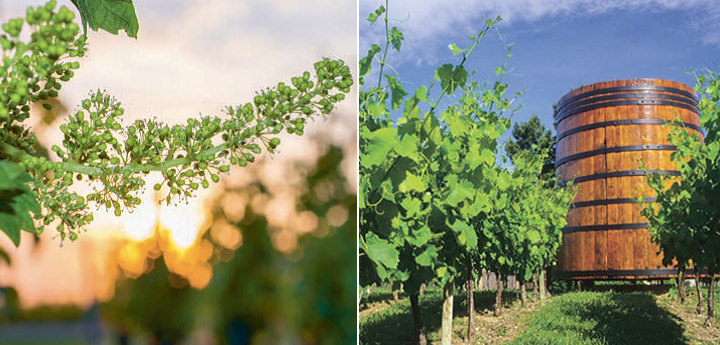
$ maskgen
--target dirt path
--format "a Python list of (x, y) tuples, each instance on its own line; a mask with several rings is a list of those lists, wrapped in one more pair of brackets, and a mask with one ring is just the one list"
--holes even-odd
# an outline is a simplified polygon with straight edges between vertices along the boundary
[[(689, 344), (693, 345), (706, 344), (716, 344), (720, 343), (720, 321), (715, 321), (714, 325), (709, 327), (705, 325), (706, 316), (696, 314), (697, 299), (695, 291), (689, 291), (684, 305), (679, 303), (676, 296), (672, 296), (668, 294), (661, 295), (656, 298), (658, 305), (667, 310), (681, 319), (685, 329), (684, 335), (689, 339)], [(708, 307), (705, 303), (704, 308)]]
[[(502, 344), (513, 340), (524, 331), (526, 322), (540, 305), (531, 305), (529, 309), (521, 310), (519, 306), (519, 301), (514, 301), (505, 308), (502, 317), (493, 317), (491, 309), (484, 309), (476, 310), (475, 325), (475, 335), (470, 344)], [(658, 306), (666, 310), (675, 316), (684, 329), (684, 333), (689, 345), (720, 344), (720, 321), (716, 321), (714, 325), (709, 327), (705, 326), (705, 317), (695, 313), (696, 297), (692, 291), (683, 306), (678, 302), (676, 297), (666, 293), (654, 295)], [(463, 309), (456, 308), (453, 324), (454, 338), (453, 344), (466, 344), (467, 326), (468, 318)], [(391, 299), (362, 304), (359, 317), (363, 319), (371, 315), (387, 309), (398, 303), (404, 303), (405, 299), (395, 302)], [(439, 343), (439, 330), (427, 330), (429, 343)], [(550, 302), (553, 298), (548, 298), (544, 303)]]

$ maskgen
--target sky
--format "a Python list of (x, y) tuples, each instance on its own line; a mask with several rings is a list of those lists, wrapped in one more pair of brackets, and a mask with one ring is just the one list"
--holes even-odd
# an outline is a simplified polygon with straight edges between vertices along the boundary
[[(525, 121), (535, 113), (547, 128), (553, 128), (552, 105), (571, 89), (598, 82), (622, 79), (649, 78), (670, 79), (694, 86), (695, 78), (685, 70), (720, 69), (720, 8), (716, 0), (505, 0), (501, 1), (471, 0), (444, 2), (421, 0), (389, 0), (390, 26), (396, 26), (404, 33), (405, 39), (400, 53), (393, 51), (389, 56), (389, 64), (400, 76), (409, 91), (432, 82), (436, 67), (444, 63), (458, 64), (462, 58), (451, 54), (447, 44), (455, 43), (461, 48), (470, 43), (468, 36), (479, 32), (486, 20), (500, 15), (503, 19), (497, 27), (500, 34), (487, 34), (466, 64), (467, 71), (476, 71), (476, 81), (494, 80), (493, 69), (503, 63), (506, 45), (514, 44), (507, 67), (509, 71), (504, 80), (509, 86), (507, 97), (520, 90), (524, 94), (513, 103), (523, 107), (512, 116), (514, 121)], [(383, 24), (368, 25), (367, 14), (386, 1), (360, 0), (359, 48), (361, 57), (365, 55), (371, 44), (382, 42)]]
[[(167, 123), (178, 123), (199, 115), (223, 116), (222, 108), (251, 101), (256, 92), (312, 69), (313, 63), (325, 57), (344, 60), (354, 72), (357, 68), (357, 3), (353, 0), (220, 0), (202, 1), (180, 0), (144, 0), (134, 2), (140, 28), (137, 39), (128, 38), (123, 32), (116, 36), (103, 32), (90, 32), (87, 56), (80, 60), (81, 66), (71, 81), (63, 85), (59, 99), (73, 112), (90, 91), (100, 88), (115, 96), (125, 107), (125, 125), (134, 119), (155, 117)], [(102, 260), (92, 260), (108, 249), (101, 233), (118, 226), (116, 218), (96, 212), (95, 223), (73, 243), (66, 241), (62, 247), (53, 229), (46, 230), (39, 248), (33, 248), (31, 237), (23, 237), (21, 247), (16, 250), (7, 238), (0, 236), (0, 247), (10, 251), (15, 259), (10, 267), (0, 265), (0, 286), (11, 284), (18, 286), (22, 301), (28, 306), (44, 303), (78, 302), (87, 305), (95, 298), (89, 290), (102, 288), (96, 275), (103, 273)], [(288, 183), (291, 168), (283, 163), (301, 158), (312, 162), (320, 154), (308, 138), (310, 134), (324, 136), (329, 141), (346, 149), (343, 168), (350, 186), (357, 185), (356, 134), (357, 91), (353, 86), (351, 92), (329, 117), (308, 123), (305, 137), (283, 136), (279, 154), (272, 157), (273, 166), (258, 174), (270, 185)], [(27, 7), (43, 5), (46, 0), (0, 0), (0, 23), (24, 15)], [(42, 131), (39, 139), (48, 146), (60, 143), (63, 138), (58, 126)], [(175, 211), (174, 222), (198, 223), (196, 209)], [(287, 204), (290, 196), (279, 194), (278, 200), (269, 200), (268, 207)], [(64, 5), (77, 14), (70, 0), (58, 0), (58, 6)], [(232, 169), (232, 178), (248, 178), (243, 172)], [(293, 222), (292, 213), (279, 218)], [(141, 198), (152, 199), (149, 193)]]

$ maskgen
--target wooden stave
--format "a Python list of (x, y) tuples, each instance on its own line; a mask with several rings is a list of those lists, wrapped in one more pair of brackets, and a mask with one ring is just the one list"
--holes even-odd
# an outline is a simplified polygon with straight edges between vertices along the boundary
[[(668, 278), (673, 275), (662, 273), (646, 275), (631, 271), (644, 270), (650, 272), (667, 272), (662, 264), (658, 246), (652, 243), (647, 228), (616, 228), (623, 224), (638, 224), (644, 221), (639, 214), (640, 206), (633, 203), (608, 205), (587, 206), (572, 210), (568, 213), (568, 227), (595, 225), (610, 225), (614, 230), (598, 230), (564, 233), (558, 267), (560, 279), (657, 279)], [(652, 144), (669, 145), (666, 138), (670, 128), (656, 129), (654, 125), (629, 123), (618, 126), (600, 127), (572, 134), (560, 139), (557, 152), (558, 160), (580, 152), (625, 146)], [(675, 108), (670, 106), (649, 104), (645, 105), (624, 105), (613, 107), (602, 107), (561, 119), (556, 125), (557, 133), (571, 131), (575, 128), (595, 123), (619, 120), (650, 119), (677, 120), (693, 125), (692, 129), (701, 135), (699, 115), (691, 107)], [(617, 152), (583, 158), (557, 165), (559, 180), (568, 180), (571, 174), (582, 177), (602, 173), (639, 170), (627, 152)], [(577, 183), (581, 190), (574, 202), (601, 199), (616, 199), (620, 197), (633, 197), (638, 195), (627, 195), (629, 191), (638, 190), (646, 196), (650, 194), (643, 175), (597, 179)], [(582, 101), (582, 94), (596, 90), (629, 85), (656, 85), (681, 89), (692, 92), (691, 88), (673, 81), (646, 79), (597, 83), (575, 90), (564, 96), (561, 101), (571, 98)], [(669, 156), (672, 151), (666, 150), (650, 151), (631, 151), (647, 163), (646, 169), (677, 171)], [(611, 274), (618, 270), (634, 273), (628, 276)], [(590, 254), (574, 255), (578, 248)], [(566, 107), (573, 102), (566, 102)]]

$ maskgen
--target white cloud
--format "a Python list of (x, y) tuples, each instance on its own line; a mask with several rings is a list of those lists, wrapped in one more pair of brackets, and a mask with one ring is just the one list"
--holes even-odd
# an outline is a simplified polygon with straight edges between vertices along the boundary
[[(696, 19), (689, 23), (680, 24), (694, 28), (703, 42), (710, 44), (720, 44), (720, 11), (715, 0), (506, 0), (498, 1), (476, 0), (441, 1), (423, 0), (394, 0), (389, 3), (390, 18), (399, 20), (395, 25), (401, 27), (406, 35), (405, 51), (412, 50), (408, 55), (415, 55), (415, 62), (422, 62), (431, 56), (441, 36), (459, 32), (470, 35), (478, 32), (487, 18), (502, 15), (504, 26), (515, 21), (526, 21), (530, 22), (555, 18), (559, 16), (574, 16), (603, 14), (612, 11), (623, 11), (640, 8), (651, 11), (666, 10), (678, 10), (687, 11)], [(365, 19), (368, 13), (386, 1), (361, 0), (359, 8), (361, 21), (360, 53), (363, 57), (371, 42), (381, 42), (383, 35), (383, 26), (375, 24), (369, 31)]]

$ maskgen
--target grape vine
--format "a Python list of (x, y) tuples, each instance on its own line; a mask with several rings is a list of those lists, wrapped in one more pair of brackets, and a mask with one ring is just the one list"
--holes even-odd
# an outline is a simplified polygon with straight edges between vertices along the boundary
[[(706, 75), (696, 76), (698, 85), (694, 88), (700, 95), (699, 108), (705, 135), (704, 142), (696, 133), (692, 133), (682, 128), (677, 128), (669, 135), (669, 141), (678, 148), (670, 157), (681, 172), (680, 180), (654, 173), (647, 177), (648, 184), (656, 194), (656, 205), (646, 204), (641, 214), (648, 219), (652, 240), (658, 243), (663, 253), (663, 263), (670, 266), (674, 259), (681, 268), (692, 263), (696, 269), (705, 269), (710, 277), (710, 286), (708, 290), (708, 304), (707, 323), (712, 323), (714, 316), (714, 290), (715, 276), (720, 270), (720, 206), (714, 201), (720, 199), (720, 74), (709, 70)], [(697, 311), (701, 310), (700, 304)]]
[[(79, 229), (92, 221), (91, 205), (114, 210), (115, 216), (131, 210), (141, 202), (138, 193), (145, 185), (145, 176), (152, 171), (159, 171), (165, 179), (153, 187), (159, 191), (165, 184), (168, 191), (163, 200), (169, 203), (193, 196), (198, 189), (210, 187), (210, 182), (218, 182), (222, 173), (227, 173), (231, 165), (246, 166), (261, 152), (274, 153), (280, 142), (279, 133), (303, 135), (307, 120), (318, 114), (329, 115), (336, 103), (343, 100), (353, 83), (349, 67), (341, 60), (323, 59), (314, 64), (314, 77), (308, 72), (257, 93), (252, 102), (225, 109), (226, 116), (188, 119), (186, 124), (170, 126), (153, 119), (138, 120), (127, 126), (122, 125), (123, 106), (115, 98), (102, 91), (91, 92), (78, 109), (61, 128), (64, 138), (61, 145), (53, 145), (52, 150), (61, 160), (53, 161), (39, 155), (35, 147), (37, 139), (24, 121), (30, 117), (30, 104), (35, 103), (51, 108), (47, 100), (58, 96), (62, 83), (70, 80), (80, 65), (76, 60), (87, 52), (85, 35), (80, 34), (79, 26), (73, 22), (75, 14), (63, 6), (57, 10), (55, 1), (51, 0), (44, 6), (29, 8), (25, 18), (12, 19), (2, 27), (4, 31), (0, 38), (3, 49), (3, 61), (0, 67), (0, 173), (11, 177), (8, 181), (0, 184), (0, 228), (19, 246), (21, 229), (39, 234), (47, 226), (55, 223), (61, 239), (76, 240)], [(89, 180), (95, 191), (82, 196), (71, 189), (76, 180)], [(20, 35), (26, 24), (31, 31), (29, 40), (23, 40)]]
[[(484, 36), (495, 29), (499, 19), (489, 20), (478, 34), (470, 36), (470, 43), (465, 49), (451, 43), (450, 52), (461, 57), (459, 64), (443, 64), (436, 69), (435, 79), (440, 83), (440, 91), (434, 95), (427, 86), (421, 86), (411, 93), (404, 89), (400, 77), (384, 73), (390, 49), (400, 51), (404, 35), (395, 27), (388, 26), (387, 1), (367, 17), (371, 25), (381, 19), (385, 22), (385, 46), (373, 44), (365, 57), (360, 60), (360, 245), (360, 287), (383, 281), (401, 282), (410, 299), (417, 343), (425, 344), (418, 299), (421, 284), (435, 282), (443, 286), (445, 298), (443, 310), (442, 344), (451, 344), (452, 301), (455, 282), (485, 269), (526, 276), (539, 268), (549, 265), (554, 259), (572, 192), (569, 188), (552, 188), (540, 181), (540, 170), (546, 159), (545, 154), (527, 155), (514, 160), (514, 170), (497, 165), (496, 156), (501, 148), (499, 138), (512, 124), (506, 114), (515, 112), (511, 99), (504, 96), (509, 86), (503, 81), (510, 52), (508, 47), (505, 63), (495, 69), (496, 80), (479, 84), (465, 68), (466, 61)], [(364, 79), (372, 70), (373, 64), (378, 64), (377, 86), (367, 86)], [(451, 105), (439, 110), (440, 99), (461, 93)]]

